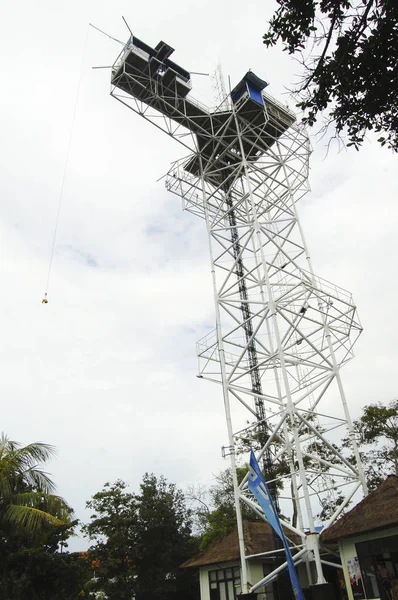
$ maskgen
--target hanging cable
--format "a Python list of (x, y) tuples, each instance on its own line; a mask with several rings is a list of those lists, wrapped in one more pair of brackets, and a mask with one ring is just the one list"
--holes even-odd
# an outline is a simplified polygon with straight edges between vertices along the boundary
[(42, 304), (47, 304), (48, 300), (47, 298), (51, 272), (54, 255), (55, 245), (59, 221), (60, 213), (64, 190), (69, 160), (70, 151), (73, 134), (76, 115), (83, 73), (87, 50), (90, 26), (88, 24), (83, 55), (81, 63), (79, 79), (71, 124), (69, 138), (64, 166), (59, 198), (52, 245), (51, 250), (46, 284), (44, 296), (42, 300)]

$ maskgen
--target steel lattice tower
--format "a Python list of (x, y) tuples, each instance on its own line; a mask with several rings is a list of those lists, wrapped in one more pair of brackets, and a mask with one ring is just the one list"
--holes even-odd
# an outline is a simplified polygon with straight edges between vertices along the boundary
[[(324, 583), (316, 515), (322, 507), (333, 502), (335, 509), (326, 526), (331, 525), (360, 487), (367, 493), (366, 485), (339, 371), (353, 356), (351, 349), (362, 329), (350, 293), (315, 275), (297, 212), (297, 203), (308, 191), (309, 139), (290, 111), (264, 92), (265, 82), (249, 71), (218, 108), (211, 110), (192, 99), (190, 73), (169, 59), (173, 49), (162, 41), (154, 49), (132, 35), (112, 68), (112, 96), (184, 145), (189, 153), (187, 157), (172, 164), (166, 180), (166, 188), (182, 198), (186, 210), (204, 219), (208, 237), (216, 321), (215, 330), (198, 342), (199, 376), (220, 385), (223, 393), (234, 487), (242, 570), (242, 590), (247, 591), (246, 561), (240, 502), (247, 503), (259, 514), (259, 508), (248, 492), (246, 478), (238, 485), (236, 473), (236, 449), (245, 437), (256, 440), (258, 458), (263, 460), (265, 476), (275, 497), (277, 488), (283, 513), (290, 502), (294, 510), (294, 523), (284, 523), (285, 529), (299, 535), (302, 541), (296, 548), (295, 562), (314, 563), (315, 583)], [(353, 456), (349, 460), (335, 444), (348, 432)], [(276, 577), (278, 569), (252, 587), (252, 591)]]

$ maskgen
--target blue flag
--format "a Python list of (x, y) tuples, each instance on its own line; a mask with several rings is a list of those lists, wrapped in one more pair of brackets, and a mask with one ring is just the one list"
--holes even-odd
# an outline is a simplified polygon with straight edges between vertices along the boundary
[(265, 482), (253, 451), (252, 449), (250, 456), (248, 483), (249, 490), (253, 493), (261, 507), (267, 520), (282, 541), (286, 555), (289, 573), (294, 594), (296, 600), (304, 600), (304, 596), (300, 585), (298, 579), (290, 549), (283, 531), (283, 529), (266, 483)]

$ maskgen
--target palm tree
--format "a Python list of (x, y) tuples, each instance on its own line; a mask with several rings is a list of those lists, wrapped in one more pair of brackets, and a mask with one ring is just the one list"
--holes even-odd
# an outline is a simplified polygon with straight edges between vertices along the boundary
[(55, 448), (50, 445), (38, 442), (23, 447), (18, 443), (10, 440), (6, 435), (2, 434), (0, 438), (0, 529), (4, 532), (19, 532), (33, 535), (37, 535), (40, 531), (49, 529), (53, 526), (62, 526), (71, 521), (72, 510), (62, 498), (54, 494), (55, 490), (55, 485), (46, 472), (39, 467), (55, 454)]

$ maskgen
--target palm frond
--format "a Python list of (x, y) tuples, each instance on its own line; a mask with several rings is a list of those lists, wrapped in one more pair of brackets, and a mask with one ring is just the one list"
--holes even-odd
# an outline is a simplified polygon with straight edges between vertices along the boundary
[(1, 460), (0, 463), (0, 500), (9, 497), (12, 493), (12, 483), (10, 478), (3, 468), (1, 468)]
[(31, 467), (34, 463), (44, 463), (51, 459), (56, 453), (56, 450), (54, 446), (40, 442), (35, 442), (19, 448), (15, 450), (15, 455), (20, 464), (24, 464), (27, 468)]
[(24, 479), (26, 479), (27, 483), (35, 487), (39, 490), (49, 494), (54, 492), (56, 488), (55, 484), (46, 472), (39, 469), (35, 465), (28, 469), (23, 472)]
[(51, 494), (46, 494), (36, 491), (31, 491), (27, 492), (14, 494), (9, 499), (11, 505), (36, 508), (62, 520), (72, 518), (73, 512), (72, 510), (63, 498), (59, 496)]
[(0, 437), (0, 523), (6, 528), (17, 527), (33, 534), (46, 525), (69, 525), (73, 517), (73, 511), (62, 498), (54, 494), (55, 485), (48, 473), (39, 467), (46, 462), (56, 453), (54, 446), (40, 442), (32, 443), (25, 446), (11, 440), (3, 433)]
[(16, 442), (9, 440), (8, 436), (3, 432), (2, 433), (0, 437), (0, 460), (6, 455), (15, 451), (19, 446), (20, 445)]
[(53, 446), (39, 442), (22, 447), (18, 444), (9, 440), (3, 433), (0, 439), (0, 497), (6, 497), (12, 493), (16, 488), (23, 487), (35, 487), (46, 493), (51, 493), (55, 491), (55, 485), (47, 473), (39, 468), (40, 463), (46, 462), (56, 452)]
[(58, 526), (64, 525), (65, 521), (57, 517), (52, 515), (47, 512), (31, 506), (26, 506), (10, 504), (6, 508), (2, 516), (5, 522), (18, 528), (34, 533), (47, 524)]

